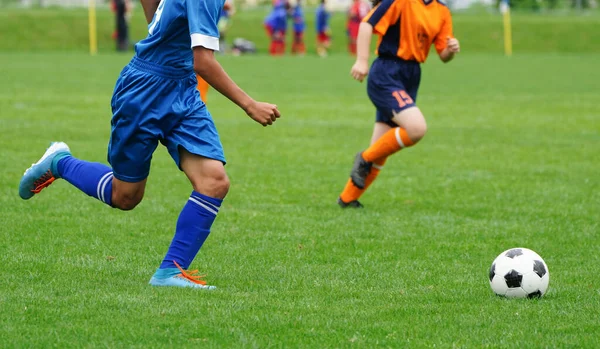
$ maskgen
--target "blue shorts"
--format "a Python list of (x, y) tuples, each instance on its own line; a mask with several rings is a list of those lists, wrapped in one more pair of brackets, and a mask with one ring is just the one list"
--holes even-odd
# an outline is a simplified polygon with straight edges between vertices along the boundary
[(393, 127), (397, 126), (392, 120), (394, 112), (397, 113), (408, 108), (416, 106), (416, 101), (421, 75), (420, 63), (413, 61), (406, 61), (396, 58), (387, 58), (379, 57), (373, 62), (368, 76), (367, 91), (369, 97), (377, 110), (376, 115), (376, 121), (385, 123)]
[(108, 149), (108, 161), (113, 168), (113, 174), (117, 179), (128, 182), (137, 182), (147, 178), (153, 153), (159, 141), (166, 146), (175, 163), (180, 167), (179, 151), (180, 147), (194, 154), (225, 162), (222, 146), (214, 122), (196, 88), (197, 80), (193, 72), (158, 65), (134, 57), (130, 63), (123, 69), (117, 81), (111, 103), (113, 115), (111, 122), (111, 136)]

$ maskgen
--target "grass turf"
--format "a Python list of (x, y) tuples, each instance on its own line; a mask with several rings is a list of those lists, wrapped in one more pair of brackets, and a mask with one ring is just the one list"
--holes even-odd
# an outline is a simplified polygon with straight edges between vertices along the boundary
[[(346, 180), (355, 152), (367, 146), (374, 113), (362, 85), (351, 81), (348, 74), (352, 61), (344, 55), (321, 59), (314, 58), (220, 57), (231, 75), (255, 97), (277, 103), (284, 116), (276, 125), (264, 129), (215, 92), (209, 93), (209, 107), (215, 118), (226, 152), (232, 187), (207, 242), (193, 266), (207, 272), (209, 282), (220, 287), (214, 292), (151, 288), (147, 283), (171, 240), (176, 218), (191, 189), (184, 175), (178, 171), (162, 147), (155, 153), (145, 201), (132, 212), (113, 211), (60, 181), (27, 203), (19, 199), (16, 188), (23, 170), (37, 159), (51, 140), (66, 140), (77, 157), (104, 162), (109, 131), (110, 98), (114, 82), (128, 55), (111, 55), (2, 53), (0, 59), (2, 82), (0, 86), (0, 168), (0, 263), (0, 339), (4, 347), (326, 347), (595, 347), (598, 342), (598, 296), (600, 196), (598, 183), (600, 140), (598, 55), (518, 55), (510, 59), (492, 55), (463, 54), (448, 66), (433, 58), (425, 67), (419, 103), (429, 122), (429, 132), (422, 143), (393, 157), (363, 199), (365, 210), (341, 210), (334, 202)], [(551, 272), (550, 293), (542, 300), (507, 300), (495, 297), (488, 286), (487, 271), (496, 255), (509, 247), (529, 247), (543, 256)]]

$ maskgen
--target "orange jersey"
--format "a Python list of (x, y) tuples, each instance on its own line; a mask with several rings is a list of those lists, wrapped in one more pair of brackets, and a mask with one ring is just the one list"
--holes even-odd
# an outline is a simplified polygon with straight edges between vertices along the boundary
[(447, 37), (453, 37), (451, 15), (448, 7), (438, 0), (384, 0), (367, 15), (362, 21), (373, 25), (373, 32), (379, 36), (377, 52), (378, 56), (398, 57), (404, 60), (413, 60), (421, 63), (425, 61), (433, 43), (439, 55), (446, 46)]

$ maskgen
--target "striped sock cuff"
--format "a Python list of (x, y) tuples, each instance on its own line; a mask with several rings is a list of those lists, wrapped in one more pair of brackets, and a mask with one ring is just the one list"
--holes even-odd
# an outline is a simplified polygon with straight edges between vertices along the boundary
[(102, 176), (98, 183), (97, 188), (96, 198), (101, 201), (111, 206), (112, 196), (112, 188), (113, 172), (111, 171)]
[(195, 191), (190, 195), (189, 201), (190, 201), (205, 209), (207, 211), (215, 215), (217, 215), (221, 205), (222, 201), (221, 199), (213, 198), (199, 193)]

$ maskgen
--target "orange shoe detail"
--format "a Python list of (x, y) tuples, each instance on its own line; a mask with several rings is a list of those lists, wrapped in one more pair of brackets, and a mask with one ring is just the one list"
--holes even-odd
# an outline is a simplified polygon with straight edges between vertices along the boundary
[(193, 274), (197, 274), (199, 270), (187, 271), (186, 271), (180, 267), (180, 266), (176, 261), (172, 261), (181, 272), (181, 274), (178, 274), (177, 277), (183, 278), (188, 280), (196, 284), (205, 285), (207, 285), (206, 284), (205, 280), (200, 280), (207, 275), (206, 274), (198, 275), (191, 275)]
[(31, 191), (36, 194), (40, 192), (45, 188), (52, 184), (56, 179), (52, 174), (50, 170), (49, 170), (37, 180), (34, 183), (35, 188)]

